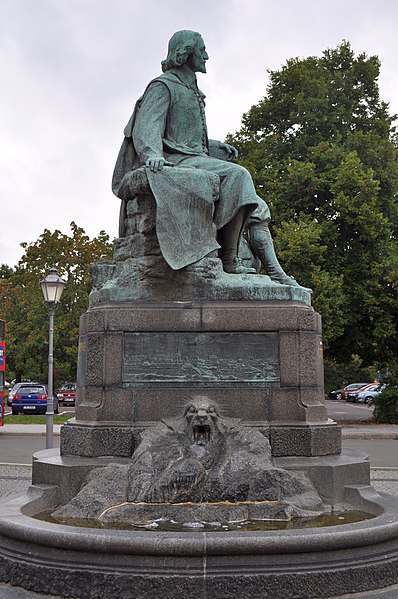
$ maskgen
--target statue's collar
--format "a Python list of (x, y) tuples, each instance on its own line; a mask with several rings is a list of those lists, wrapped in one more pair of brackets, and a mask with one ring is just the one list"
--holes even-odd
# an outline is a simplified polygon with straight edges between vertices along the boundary
[(188, 87), (192, 87), (192, 84), (197, 84), (196, 75), (186, 64), (181, 67), (177, 68), (172, 68), (166, 71), (165, 75), (172, 74), (176, 76), (181, 82)]

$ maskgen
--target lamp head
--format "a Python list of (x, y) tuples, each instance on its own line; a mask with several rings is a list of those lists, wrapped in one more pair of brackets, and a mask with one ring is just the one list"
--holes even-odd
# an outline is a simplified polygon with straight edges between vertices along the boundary
[(51, 267), (49, 270), (49, 274), (40, 283), (41, 289), (43, 294), (44, 302), (47, 304), (57, 305), (60, 301), (66, 281), (59, 276), (55, 267)]

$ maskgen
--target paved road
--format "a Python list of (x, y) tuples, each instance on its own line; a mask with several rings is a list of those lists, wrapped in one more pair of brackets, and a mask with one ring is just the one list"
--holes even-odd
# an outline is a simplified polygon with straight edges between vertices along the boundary
[(325, 401), (328, 416), (334, 420), (341, 421), (366, 421), (371, 419), (373, 412), (373, 408), (366, 404), (360, 404), (343, 401), (329, 400)]
[[(46, 445), (46, 439), (44, 435), (30, 434), (24, 434), (6, 435), (2, 433), (0, 428), (0, 462), (3, 463), (26, 464), (31, 464), (32, 460), (31, 455), (38, 451), (45, 449)], [(56, 434), (54, 437), (54, 447), (59, 447), (60, 439)]]
[(355, 449), (365, 452), (369, 455), (370, 462), (372, 467), (387, 467), (398, 468), (398, 440), (384, 439), (343, 439), (343, 447)]

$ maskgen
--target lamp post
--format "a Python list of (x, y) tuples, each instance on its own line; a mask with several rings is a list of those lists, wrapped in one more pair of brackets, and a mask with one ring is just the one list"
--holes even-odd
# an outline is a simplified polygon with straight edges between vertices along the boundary
[(53, 348), (54, 326), (54, 314), (60, 302), (63, 291), (66, 281), (59, 277), (56, 268), (52, 266), (49, 270), (47, 277), (40, 282), (44, 300), (43, 301), (47, 308), (49, 316), (49, 341), (48, 364), (48, 380), (46, 422), (46, 449), (53, 448), (53, 425), (54, 409), (53, 386)]

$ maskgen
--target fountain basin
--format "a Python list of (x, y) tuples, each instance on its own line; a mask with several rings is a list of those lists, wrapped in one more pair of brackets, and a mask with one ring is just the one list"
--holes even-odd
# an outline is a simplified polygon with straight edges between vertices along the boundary
[(36, 520), (33, 515), (53, 508), (57, 490), (53, 485), (31, 486), (29, 492), (17, 500), (3, 504), (0, 521), (0, 566), (1, 580), (32, 590), (82, 599), (107, 598), (189, 598), (270, 597), (274, 599), (334, 597), (346, 593), (382, 588), (398, 582), (398, 500), (388, 495), (377, 494), (372, 487), (365, 485), (346, 487), (345, 504), (375, 515), (371, 520), (325, 528), (293, 529), (265, 532), (224, 531), (220, 532), (189, 531), (191, 533), (79, 528)]

